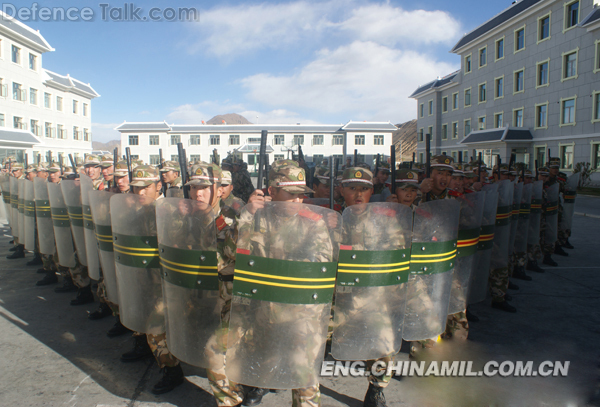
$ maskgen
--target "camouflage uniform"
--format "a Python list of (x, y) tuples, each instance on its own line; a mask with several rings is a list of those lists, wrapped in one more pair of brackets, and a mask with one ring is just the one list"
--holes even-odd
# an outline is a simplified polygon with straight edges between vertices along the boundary
[[(233, 195), (233, 190), (227, 198), (221, 200), (221, 206), (227, 206), (233, 209), (235, 212), (239, 214), (242, 208), (245, 206), (245, 202), (239, 198)], [(222, 175), (221, 186), (228, 186), (232, 184), (232, 176), (230, 171), (222, 171)]]
[(242, 162), (240, 159), (236, 159), (235, 164), (240, 167), (237, 171), (232, 173), (232, 181), (234, 188), (232, 194), (241, 199), (242, 201), (247, 202), (251, 194), (254, 192), (255, 188), (252, 183), (250, 175), (247, 170), (241, 169)]

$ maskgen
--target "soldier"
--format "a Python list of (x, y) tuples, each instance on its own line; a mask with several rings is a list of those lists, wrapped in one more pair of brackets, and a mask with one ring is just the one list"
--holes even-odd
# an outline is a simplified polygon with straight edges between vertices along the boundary
[(83, 164), (85, 176), (86, 175), (91, 178), (93, 182), (94, 190), (104, 190), (105, 186), (105, 181), (102, 175), (103, 171), (103, 167), (101, 165), (101, 158), (96, 155), (88, 155), (85, 159)]
[(551, 186), (550, 183), (550, 170), (546, 167), (542, 167), (538, 169), (539, 179), (543, 181), (542, 206), (542, 216), (540, 222), (540, 245), (543, 256), (543, 264), (555, 267), (558, 265), (552, 258), (551, 256), (554, 252), (556, 242), (549, 242), (546, 233), (548, 225), (547, 226), (548, 208), (550, 203), (549, 200), (548, 193)]
[[(10, 250), (15, 252), (7, 257), (7, 259), (16, 259), (25, 257), (24, 244), (19, 243), (20, 239), (16, 236), (14, 239), (14, 249)], [(22, 163), (12, 163), (11, 168), (12, 176), (17, 179), (23, 179), (26, 177), (23, 173), (24, 168)], [(19, 193), (15, 193), (10, 195), (12, 196), (18, 197), (19, 200), (23, 198), (18, 196)]]
[(114, 175), (116, 182), (118, 192), (123, 193), (130, 193), (128, 166), (126, 161), (119, 161), (115, 170)]
[(322, 167), (316, 167), (313, 178), (313, 183), (312, 188), (314, 191), (313, 197), (319, 199), (329, 199), (330, 195), (330, 183), (329, 168), (320, 166)]
[(178, 162), (174, 161), (165, 161), (160, 171), (161, 180), (165, 186), (167, 184), (167, 189), (176, 188), (181, 189), (182, 185), (182, 181), (180, 175), (180, 166)]
[(222, 193), (221, 200), (221, 206), (227, 206), (231, 208), (239, 214), (240, 211), (245, 204), (240, 198), (238, 198), (232, 194), (233, 190), (232, 176), (230, 171), (222, 171), (221, 182), (221, 189)]
[(109, 154), (100, 157), (101, 159), (102, 176), (104, 180), (104, 188), (105, 190), (109, 188), (114, 178), (113, 174), (114, 170), (114, 157)]
[(401, 169), (396, 171), (396, 184), (395, 193), (388, 197), (387, 202), (395, 202), (414, 208), (414, 203), (418, 197), (419, 189), (418, 181), (419, 175), (418, 171), (407, 169)]
[(387, 185), (387, 181), (391, 173), (388, 163), (381, 163), (378, 171), (373, 180), (374, 187), (373, 190), (373, 194), (371, 198), (371, 202), (385, 202), (391, 194), (390, 190)]
[[(548, 186), (552, 186), (555, 182), (559, 184), (559, 193), (564, 197), (566, 181), (566, 174), (560, 175), (560, 158), (556, 157), (552, 157), (549, 161), (548, 166)], [(560, 198), (558, 201), (558, 231), (557, 233), (558, 239), (555, 244), (554, 253), (564, 257), (568, 256), (568, 253), (564, 251), (562, 242), (566, 242), (567, 236), (567, 232), (563, 227), (562, 220), (563, 208)]]
[(242, 200), (247, 203), (250, 196), (254, 191), (254, 187), (252, 183), (251, 178), (248, 172), (242, 168), (244, 163), (240, 158), (236, 158), (233, 164), (232, 182), (234, 187), (233, 194)]
[[(34, 258), (25, 264), (28, 266), (34, 266), (43, 265), (43, 262), (39, 252), (39, 247), (37, 243), (38, 238), (37, 233), (37, 228), (34, 223), (34, 229), (35, 237), (36, 245), (35, 243), (36, 248), (34, 251)], [(32, 182), (38, 175), (38, 165), (32, 164), (27, 167), (25, 172), (26, 176), (26, 179)]]

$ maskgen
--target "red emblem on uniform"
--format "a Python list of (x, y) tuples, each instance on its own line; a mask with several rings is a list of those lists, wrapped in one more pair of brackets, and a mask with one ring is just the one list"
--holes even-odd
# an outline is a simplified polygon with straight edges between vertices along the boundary
[(245, 249), (237, 248), (236, 253), (240, 254), (249, 255), (250, 255), (250, 251), (249, 249)]
[(394, 217), (396, 215), (396, 211), (390, 208), (380, 207), (374, 207), (373, 210), (374, 213), (390, 217)]
[(340, 250), (352, 250), (352, 246), (350, 245), (340, 245)]
[(322, 219), (322, 216), (314, 212), (310, 211), (306, 209), (302, 209), (297, 213), (301, 216), (309, 219), (315, 221)]
[(227, 225), (227, 224), (222, 214), (215, 221), (217, 229), (220, 231), (222, 231)]

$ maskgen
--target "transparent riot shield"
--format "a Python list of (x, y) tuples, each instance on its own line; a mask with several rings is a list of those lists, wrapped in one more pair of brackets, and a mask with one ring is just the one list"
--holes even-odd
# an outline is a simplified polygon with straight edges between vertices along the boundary
[(510, 227), (509, 250), (509, 256), (514, 253), (514, 244), (516, 239), (517, 231), (521, 202), (521, 198), (523, 190), (523, 184), (516, 181), (513, 184), (514, 188), (512, 204), (511, 219)]
[(347, 207), (343, 213), (343, 231), (335, 293), (334, 323), (331, 353), (334, 358), (340, 360), (370, 360), (392, 355), (399, 352), (402, 340), (402, 331), (406, 299), (406, 284), (409, 272), (413, 212), (409, 207), (396, 203), (370, 203)]
[(48, 183), (46, 179), (35, 177), (33, 182), (35, 201), (35, 206), (40, 253), (47, 255), (54, 255), (55, 251), (55, 241), (53, 225), (51, 214), (51, 207), (48, 192)]
[(532, 183), (532, 189), (530, 211), (530, 216), (527, 240), (527, 245), (538, 245), (540, 242), (540, 223), (542, 214), (543, 180), (539, 180)]
[(63, 195), (68, 212), (72, 233), (79, 262), (86, 267), (88, 263), (85, 244), (85, 238), (83, 228), (83, 219), (80, 186), (80, 179), (74, 180), (63, 180), (60, 184), (62, 189)]
[(2, 198), (4, 203), (5, 215), (7, 221), (10, 226), (12, 222), (12, 217), (10, 201), (11, 196), (10, 191), (10, 176), (6, 174), (0, 174), (0, 187), (2, 191)]
[(111, 303), (118, 304), (119, 300), (118, 288), (115, 268), (115, 264), (113, 246), (113, 237), (111, 223), (110, 198), (116, 194), (111, 192), (94, 190), (89, 192), (89, 201), (94, 222), (95, 236), (98, 243), (98, 251), (108, 299)]
[(80, 174), (81, 192), (82, 213), (83, 221), (83, 228), (88, 271), (89, 277), (94, 280), (100, 280), (100, 266), (99, 259), (98, 244), (95, 233), (93, 217), (91, 212), (90, 199), (89, 193), (94, 190), (93, 182), (91, 178), (84, 174)]
[(563, 194), (563, 209), (561, 223), (562, 228), (569, 231), (572, 227), (572, 223), (577, 192), (578, 182), (579, 184), (580, 173), (575, 173), (568, 177), (565, 186), (565, 190)]
[(24, 213), (25, 211), (25, 179), (18, 179), (18, 213), (19, 243), (24, 244), (26, 238), (25, 233)]
[(221, 313), (224, 303), (219, 294), (219, 280), (217, 266), (217, 248), (215, 215), (211, 207), (203, 203), (187, 199), (167, 198), (157, 202), (156, 215), (160, 260), (163, 273), (163, 295), (165, 306), (165, 312), (167, 340), (170, 352), (180, 360), (191, 365), (216, 370), (222, 368), (224, 364), (223, 352), (218, 349), (221, 345), (218, 339), (222, 329)]
[(527, 253), (527, 246), (529, 226), (530, 219), (532, 190), (533, 184), (529, 184), (523, 185), (522, 193), (520, 201), (520, 208), (516, 236), (514, 244), (514, 253)]
[(183, 189), (181, 188), (168, 188), (167, 191), (166, 197), (183, 198), (184, 198), (183, 191)]
[(510, 180), (504, 180), (499, 182), (498, 193), (498, 200), (492, 253), (490, 265), (491, 270), (499, 269), (508, 267), (509, 255), (509, 246), (511, 223), (514, 186)]
[(492, 251), (493, 247), (496, 219), (496, 214), (498, 203), (498, 183), (490, 184), (484, 186), (482, 192), (485, 192), (485, 198), (479, 242), (478, 241), (475, 263), (475, 268), (473, 272), (469, 289), (468, 302), (470, 304), (477, 303), (485, 300), (488, 290), (488, 283)]
[(48, 182), (47, 185), (49, 200), (50, 200), (51, 214), (57, 251), (60, 265), (64, 267), (75, 267), (76, 264), (74, 254), (75, 252), (67, 207), (63, 196), (60, 184)]
[(552, 244), (557, 241), (558, 231), (558, 217), (559, 195), (559, 190), (560, 186), (558, 183), (554, 183), (554, 184), (546, 189), (547, 197), (547, 204), (545, 208), (546, 229), (545, 230), (545, 240), (546, 244)]
[(155, 203), (149, 201), (146, 197), (133, 194), (115, 194), (110, 200), (110, 209), (116, 272), (119, 296), (119, 305), (121, 322), (131, 330), (144, 333), (160, 334), (164, 332), (164, 308), (155, 215)]
[(12, 176), (11, 175), (9, 183), (11, 192), (10, 198), (11, 200), (11, 232), (14, 237), (19, 237), (19, 229), (18, 198), (19, 194), (18, 187), (18, 179)]
[(485, 203), (485, 192), (478, 192), (463, 195), (456, 198), (460, 205), (459, 225), (457, 247), (456, 263), (453, 274), (451, 293), (448, 310), (449, 315), (466, 310), (469, 285), (476, 264), (477, 250), (480, 237), (482, 220)]
[(407, 289), (407, 300), (403, 334), (403, 338), (407, 341), (420, 340), (434, 338), (441, 334), (445, 328), (451, 291), (452, 277), (456, 259), (460, 203), (455, 200), (439, 200), (421, 203), (415, 210), (413, 226), (410, 272)]
[(246, 205), (240, 215), (235, 274), (226, 359), (226, 373), (230, 380), (247, 385), (264, 388), (279, 389), (306, 388), (317, 384), (323, 360), (334, 289), (342, 221), (338, 212), (316, 206), (297, 203), (270, 202), (263, 205)]
[(34, 190), (33, 182), (28, 180), (24, 180), (24, 222), (25, 240), (23, 241), (26, 250), (32, 251), (36, 251), (36, 212)]

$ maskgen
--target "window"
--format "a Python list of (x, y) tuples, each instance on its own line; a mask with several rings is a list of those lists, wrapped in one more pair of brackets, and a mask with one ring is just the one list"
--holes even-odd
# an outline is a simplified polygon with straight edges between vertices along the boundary
[(56, 101), (56, 107), (58, 111), (62, 111), (63, 109), (63, 101), (62, 97), (57, 96)]
[(171, 155), (171, 157), (170, 161), (174, 161), (178, 162), (179, 157), (177, 156), (179, 155)]
[(458, 137), (458, 122), (453, 122), (452, 125), (452, 139), (457, 139)]
[(23, 121), (23, 118), (21, 117), (13, 116), (13, 128), (18, 129), (26, 129), (26, 125)]
[(538, 18), (538, 43), (545, 40), (550, 38), (550, 22), (551, 14), (549, 14)]
[(495, 99), (502, 98), (503, 98), (503, 82), (504, 78), (503, 76), (495, 79)]
[(159, 145), (160, 141), (160, 139), (159, 135), (149, 135), (149, 145)]
[(600, 72), (600, 39), (595, 41), (595, 57), (594, 68), (593, 72), (595, 73)]
[(448, 125), (446, 124), (442, 124), (441, 133), (441, 139), (443, 140), (447, 140), (448, 138)]
[[(229, 145), (239, 145), (240, 143), (240, 135), (229, 135)], [(196, 144), (200, 144), (200, 136), (198, 136), (198, 143)]]
[(561, 82), (565, 80), (571, 79), (575, 79), (578, 77), (577, 70), (578, 56), (578, 52), (579, 48), (562, 54), (563, 61), (562, 74), (563, 72)]
[(149, 155), (149, 164), (152, 165), (159, 165), (160, 163), (160, 156), (158, 155)]
[(538, 162), (538, 166), (542, 166), (545, 165), (546, 161), (546, 151), (547, 145), (542, 145), (544, 146), (535, 146), (534, 148), (535, 154), (535, 158)]
[(129, 157), (131, 157), (131, 160), (137, 160), (139, 159), (139, 155), (133, 155), (133, 154)]
[(560, 126), (575, 125), (576, 103), (576, 95), (575, 97), (569, 98), (561, 99), (560, 104), (561, 102), (561, 115)]
[(333, 145), (343, 145), (344, 140), (343, 135), (333, 135), (332, 142)]
[(479, 68), (481, 68), (487, 65), (487, 46), (486, 46), (479, 49)]
[(32, 88), (30, 88), (30, 104), (37, 105), (37, 90)]
[(293, 146), (298, 145), (304, 145), (304, 135), (294, 135), (293, 138)]
[(29, 69), (33, 70), (37, 70), (37, 57), (34, 55), (30, 53), (29, 54)]
[(478, 130), (485, 130), (486, 128), (486, 116), (483, 116), (478, 118)]
[(514, 33), (515, 41), (514, 39), (515, 48), (514, 53), (518, 52), (524, 49), (525, 49), (525, 26), (522, 26), (524, 27), (515, 30)]
[(579, 22), (579, 0), (568, 3), (565, 3), (564, 8), (564, 23), (563, 32), (564, 32), (576, 26)]
[(25, 90), (21, 88), (21, 84), (15, 83), (13, 81), (13, 99), (16, 100), (21, 101), (25, 101), (26, 97)]
[(472, 71), (472, 55), (470, 54), (466, 56), (465, 55), (464, 64), (464, 71), (466, 75)]
[(428, 113), (429, 115), (433, 115), (433, 100), (430, 100), (428, 103)]
[(503, 127), (503, 114), (502, 112), (500, 113), (495, 113), (494, 116), (494, 126), (495, 128), (499, 128)]
[(73, 101), (73, 114), (78, 114), (78, 101), (74, 100)]
[(549, 58), (548, 60), (542, 61), (537, 63), (536, 82), (536, 88), (550, 85), (549, 84)]
[(47, 108), (51, 108), (51, 94), (45, 92), (44, 95), (44, 107)]
[(355, 145), (365, 145), (365, 136), (363, 135), (355, 135)]
[(283, 135), (275, 135), (274, 138), (274, 145), (284, 145), (285, 140), (285, 136)]
[(471, 119), (465, 119), (464, 122), (464, 137), (465, 137), (470, 134), (471, 130)]
[(83, 140), (86, 141), (90, 141), (91, 139), (91, 134), (87, 128), (84, 128), (83, 133)]
[(138, 135), (129, 135), (129, 145), (139, 145), (139, 139)]
[(524, 68), (522, 69), (514, 72), (514, 87), (513, 94), (520, 93), (524, 91)]
[(471, 106), (471, 88), (467, 88), (469, 89), (465, 89), (464, 94), (464, 106), (466, 107)]
[(0, 127), (5, 127), (5, 117), (4, 113), (0, 113)]
[[(66, 139), (67, 137), (67, 130), (63, 128), (63, 125), (59, 124), (57, 124), (57, 137), (61, 139)], [(135, 136), (136, 138), (138, 137), (136, 136)]]
[(561, 168), (564, 169), (573, 169), (573, 165), (574, 145), (572, 144), (568, 145), (559, 145), (560, 151)]
[(176, 145), (181, 142), (181, 136), (179, 135), (171, 135), (170, 138), (170, 145)]
[(513, 110), (513, 126), (518, 127), (523, 127), (523, 115), (524, 109), (522, 108), (518, 108)]
[(12, 62), (18, 64), (20, 64), (20, 55), (21, 49), (17, 47), (14, 45), (12, 45)]
[(38, 124), (38, 120), (32, 120), (34, 119), (30, 120), (30, 125), (31, 131), (34, 135), (39, 136), (41, 135), (41, 129), (39, 125)]
[(451, 157), (452, 157), (455, 163), (458, 162), (458, 152), (456, 151), (452, 151), (451, 153)]
[(45, 121), (44, 128), (45, 137), (49, 138), (53, 138), (55, 136), (54, 131), (55, 133), (55, 129), (53, 127), (52, 129), (52, 124), (48, 122), (46, 122)]
[(420, 152), (418, 158), (418, 162), (420, 163), (424, 163), (424, 153)]
[[(0, 97), (7, 97), (8, 94), (7, 89), (7, 85), (3, 83), (3, 81), (1, 77), (0, 80)], [(0, 42), (0, 47), (1, 45), (1, 40)]]
[[(195, 162), (199, 162), (200, 160), (200, 155), (198, 154), (191, 154), (189, 158), (191, 163)], [(220, 160), (217, 161), (220, 163)]]
[(592, 149), (591, 168), (594, 169), (599, 169), (600, 167), (600, 144), (596, 143), (592, 143)]
[(600, 121), (600, 91), (594, 91), (592, 94), (593, 103), (592, 114), (592, 123)]
[(220, 135), (210, 135), (210, 140), (209, 144), (212, 145), (220, 145)]
[(89, 108), (88, 104), (84, 103), (83, 104), (83, 116), (87, 117), (89, 113), (88, 108)]
[(189, 141), (189, 145), (200, 145), (201, 141), (200, 135), (190, 135)]
[(418, 135), (418, 142), (423, 142), (424, 140), (424, 131), (422, 127), (420, 130), (419, 128)]
[[(324, 143), (324, 136), (322, 135), (313, 135), (313, 145), (323, 145)], [(377, 137), (376, 135), (375, 137)]]
[(483, 84), (479, 84), (479, 90), (478, 95), (479, 93), (478, 102), (481, 103), (485, 103), (486, 101), (486, 83), (481, 83)]
[(452, 110), (457, 110), (459, 107), (459, 101), (458, 92), (452, 94)]
[(448, 110), (448, 97), (446, 96), (445, 95), (442, 99), (442, 113), (446, 113)]
[(74, 126), (73, 129), (73, 139), (76, 140), (81, 140), (81, 133), (78, 127), (76, 126)]
[(274, 157), (274, 161), (277, 161), (285, 159), (285, 156), (282, 154), (275, 154)]
[(495, 59), (496, 61), (500, 60), (504, 58), (504, 37), (501, 38), (497, 40), (496, 39), (495, 54)]
[(424, 104), (420, 104), (419, 107), (419, 115), (422, 119), (424, 116)]
[(433, 126), (429, 126), (428, 129), (428, 133), (427, 133), (429, 136), (430, 141), (433, 137)]
[(325, 155), (321, 155), (315, 154), (312, 158), (312, 162), (317, 163), (315, 164), (320, 165), (322, 163), (324, 156)]

